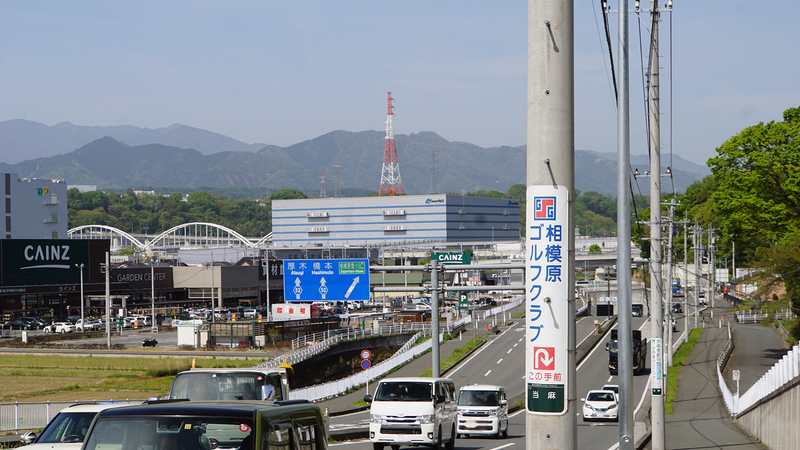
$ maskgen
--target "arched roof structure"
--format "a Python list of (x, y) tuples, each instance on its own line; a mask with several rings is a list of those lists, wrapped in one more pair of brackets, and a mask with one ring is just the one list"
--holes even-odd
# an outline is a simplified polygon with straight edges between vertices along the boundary
[(271, 233), (263, 237), (255, 243), (233, 230), (224, 226), (212, 223), (194, 222), (176, 226), (159, 234), (155, 238), (143, 243), (130, 234), (117, 228), (104, 225), (86, 225), (77, 227), (68, 231), (68, 237), (75, 239), (111, 239), (111, 250), (117, 250), (127, 247), (134, 247), (141, 251), (150, 251), (161, 248), (178, 248), (185, 249), (234, 247), (257, 248), (271, 241)]

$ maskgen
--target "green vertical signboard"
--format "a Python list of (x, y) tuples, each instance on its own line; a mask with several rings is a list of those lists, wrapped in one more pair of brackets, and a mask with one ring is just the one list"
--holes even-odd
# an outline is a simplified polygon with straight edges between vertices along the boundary
[(465, 292), (460, 292), (459, 294), (459, 298), (458, 309), (460, 309), (465, 310), (469, 308), (468, 301), (468, 294)]

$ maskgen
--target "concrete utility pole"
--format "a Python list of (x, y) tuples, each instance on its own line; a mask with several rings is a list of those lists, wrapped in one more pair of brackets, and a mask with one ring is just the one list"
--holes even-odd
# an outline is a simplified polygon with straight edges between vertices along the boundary
[[(649, 59), (649, 101), (651, 182), (650, 189), (650, 235), (651, 299), (651, 344), (651, 353), (653, 361), (664, 361), (652, 352), (663, 347), (663, 286), (661, 270), (662, 255), (661, 250), (661, 198), (660, 125), (659, 56), (658, 29), (660, 17), (656, 0), (651, 2), (651, 33)], [(665, 421), (663, 376), (658, 376), (654, 373), (652, 379), (652, 450), (665, 450)], [(651, 371), (663, 370), (663, 368), (651, 367)], [(660, 381), (662, 386), (656, 385)]]
[[(578, 412), (576, 383), (574, 269), (574, 212), (574, 3), (556, 0), (528, 0), (529, 9), (528, 32), (527, 145), (526, 177), (528, 206), (526, 225), (526, 334), (526, 450), (551, 449), (575, 450), (577, 446), (577, 416)], [(541, 253), (549, 245), (560, 251), (557, 259), (553, 253)]]
[[(688, 217), (688, 213), (685, 213), (685, 219), (681, 222), (684, 227), (684, 287), (683, 285), (684, 293), (684, 304), (685, 308), (684, 313), (684, 329), (687, 334), (689, 330), (688, 321), (688, 285), (689, 283), (688, 278), (689, 274), (688, 269), (688, 223), (689, 225)], [(688, 333), (687, 338), (688, 340)]]
[(702, 249), (702, 230), (696, 219), (694, 228), (695, 234), (694, 246), (695, 252), (695, 284), (693, 308), (694, 324), (694, 328), (698, 327), (699, 295), (701, 288), (700, 284), (701, 280), (700, 273), (701, 269)]
[(713, 231), (716, 231), (712, 227), (711, 223), (709, 223), (708, 228), (708, 247), (709, 281), (709, 286), (707, 290), (706, 296), (707, 302), (709, 302), (712, 309), (714, 306), (715, 280), (715, 275), (716, 269), (714, 265), (713, 258), (713, 242), (714, 238), (713, 235)]
[(669, 203), (668, 235), (667, 258), (667, 273), (665, 287), (667, 300), (665, 304), (668, 317), (666, 327), (666, 332), (667, 336), (666, 340), (667, 364), (669, 368), (673, 365), (673, 338), (672, 323), (673, 319), (672, 312), (673, 291), (672, 287), (673, 279), (673, 237), (674, 217), (674, 208), (675, 204), (674, 199)]

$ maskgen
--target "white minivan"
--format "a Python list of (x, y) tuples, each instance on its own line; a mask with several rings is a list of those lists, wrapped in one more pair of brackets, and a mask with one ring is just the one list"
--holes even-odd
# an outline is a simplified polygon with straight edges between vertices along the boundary
[(507, 436), (508, 426), (508, 403), (504, 386), (488, 385), (477, 385), (464, 386), (460, 389), (458, 401), (458, 423), (457, 432), (460, 437), (466, 435), (491, 435), (499, 438)]
[(367, 395), (363, 398), (367, 403), (371, 403), (370, 414), (370, 439), (375, 450), (382, 450), (385, 445), (391, 446), (393, 450), (397, 450), (400, 446), (417, 445), (426, 445), (439, 450), (445, 442), (447, 450), (453, 450), (455, 444), (457, 411), (455, 386), (451, 379), (443, 378), (416, 378), (386, 378), (379, 382), (374, 397)]

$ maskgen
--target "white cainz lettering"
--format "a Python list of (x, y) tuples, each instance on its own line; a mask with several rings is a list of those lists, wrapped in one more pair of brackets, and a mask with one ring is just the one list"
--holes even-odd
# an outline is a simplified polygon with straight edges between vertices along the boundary
[(70, 258), (68, 257), (69, 245), (62, 245), (62, 250), (61, 259), (64, 260), (69, 260)]
[(45, 254), (41, 246), (37, 246), (37, 247), (34, 260), (35, 259), (38, 260), (46, 260)]
[(34, 259), (34, 256), (30, 254), (30, 251), (34, 250), (32, 245), (29, 245), (25, 247), (24, 252), (24, 256), (26, 260), (30, 261)]

